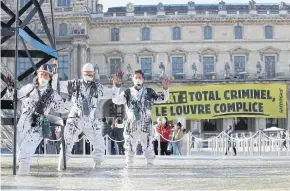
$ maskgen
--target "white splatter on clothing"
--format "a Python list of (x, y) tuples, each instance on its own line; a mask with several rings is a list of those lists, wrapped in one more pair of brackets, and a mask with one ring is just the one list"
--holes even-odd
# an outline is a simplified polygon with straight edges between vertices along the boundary
[[(62, 81), (59, 82), (59, 88), (61, 92), (68, 94), (68, 98), (71, 103), (71, 108), (66, 124), (64, 132), (64, 136), (66, 144), (66, 154), (69, 159), (74, 144), (78, 139), (79, 134), (82, 132), (85, 134), (94, 148), (92, 155), (94, 156), (94, 160), (98, 162), (102, 162), (104, 160), (105, 146), (104, 140), (101, 131), (100, 124), (94, 117), (95, 112), (98, 106), (100, 99), (109, 99), (115, 97), (120, 89), (114, 86), (111, 88), (106, 87), (98, 83), (91, 81), (86, 82), (82, 79), (74, 79), (76, 80)], [(53, 87), (57, 87), (56, 83)], [(57, 75), (53, 76), (57, 78)], [(63, 156), (60, 154), (60, 158)]]
[(168, 100), (169, 94), (169, 90), (165, 90), (161, 93), (156, 93), (153, 89), (144, 87), (139, 91), (132, 87), (122, 92), (115, 98), (112, 99), (114, 104), (125, 104), (126, 112), (127, 117), (124, 126), (124, 131), (125, 145), (124, 143), (125, 152), (128, 162), (128, 157), (132, 157), (135, 153), (138, 142), (139, 140), (141, 143), (143, 152), (146, 160), (155, 158), (153, 145), (152, 143), (153, 139), (153, 135), (152, 122), (151, 117), (152, 107), (154, 103), (164, 103)]
[[(49, 85), (41, 89), (37, 89), (34, 84), (28, 84), (21, 88), (17, 93), (17, 98), (22, 102), (22, 106), (21, 115), (17, 125), (17, 144), (18, 158), (20, 162), (30, 163), (31, 156), (34, 154), (37, 147), (39, 145), (43, 138), (42, 128), (41, 123), (41, 116), (47, 116), (52, 108), (55, 112), (64, 113), (68, 112), (69, 104), (64, 102), (64, 101), (58, 93), (52, 89)], [(8, 92), (10, 98), (14, 93), (14, 91)]]

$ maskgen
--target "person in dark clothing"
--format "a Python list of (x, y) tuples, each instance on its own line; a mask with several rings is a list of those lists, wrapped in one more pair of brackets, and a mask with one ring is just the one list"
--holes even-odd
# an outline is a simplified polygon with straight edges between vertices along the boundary
[(124, 139), (123, 135), (124, 129), (121, 120), (119, 118), (114, 121), (116, 122), (111, 125), (112, 129), (112, 139), (116, 141), (112, 141), (112, 144), (114, 148), (114, 154), (119, 155), (124, 155)]
[[(233, 142), (230, 137), (228, 140), (228, 147), (225, 154), (226, 156), (231, 146), (234, 152), (234, 156), (235, 156), (237, 155), (235, 145), (234, 139)], [(229, 127), (226, 131), (226, 132), (229, 137), (233, 136), (231, 135), (235, 133), (234, 132), (232, 125), (229, 125)]]
[(284, 146), (287, 150), (286, 141), (286, 133), (285, 132), (287, 131), (284, 131), (282, 135), (282, 139), (285, 141), (283, 141), (281, 150), (283, 150)]
[[(102, 121), (101, 125), (102, 135), (103, 136), (105, 140), (105, 144), (106, 144), (106, 140), (105, 136), (108, 135), (109, 137), (113, 136), (110, 134), (112, 133), (112, 129), (110, 125), (106, 122), (106, 118), (103, 118)], [(111, 141), (108, 137), (108, 146), (107, 146), (109, 154), (111, 155), (112, 154), (111, 149)]]

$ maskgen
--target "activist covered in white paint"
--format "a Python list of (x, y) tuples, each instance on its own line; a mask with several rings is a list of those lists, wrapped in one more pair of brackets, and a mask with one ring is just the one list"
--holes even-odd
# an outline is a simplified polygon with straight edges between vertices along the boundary
[[(19, 175), (27, 175), (30, 170), (30, 164), (31, 158), (40, 142), (49, 134), (50, 128), (49, 124), (47, 120), (47, 116), (52, 108), (56, 112), (63, 113), (67, 113), (70, 107), (68, 103), (65, 103), (59, 94), (51, 88), (53, 71), (53, 67), (48, 64), (43, 64), (37, 71), (36, 84), (28, 84), (21, 88), (17, 93), (17, 99), (22, 102), (22, 106), (21, 115), (18, 122), (17, 127), (17, 146), (19, 165)], [(14, 94), (13, 84), (11, 76), (7, 76), (6, 81), (8, 88), (8, 92), (9, 96)]]
[(144, 73), (140, 70), (136, 70), (133, 77), (134, 86), (120, 93), (119, 95), (112, 99), (113, 103), (120, 105), (121, 104), (125, 104), (126, 110), (126, 119), (124, 125), (124, 132), (125, 144), (124, 144), (126, 159), (127, 166), (131, 166), (134, 162), (134, 156), (138, 142), (139, 141), (141, 142), (142, 148), (146, 161), (147, 165), (152, 165), (155, 157), (153, 143), (154, 136), (151, 117), (152, 107), (154, 103), (164, 103), (168, 100), (169, 96), (169, 92), (168, 87), (169, 81), (167, 77), (165, 77), (162, 83), (163, 87), (162, 93), (157, 93), (152, 89), (144, 86)]
[[(94, 73), (94, 66), (90, 63), (86, 63), (82, 69), (82, 79), (77, 79), (66, 81), (60, 81), (59, 84), (54, 84), (54, 88), (59, 88), (60, 92), (68, 94), (68, 99), (71, 103), (72, 107), (68, 116), (64, 132), (64, 137), (66, 144), (66, 155), (68, 160), (69, 158), (75, 142), (77, 141), (79, 134), (83, 132), (89, 140), (92, 145), (93, 145), (94, 149), (92, 154), (94, 158), (94, 168), (100, 165), (104, 160), (105, 146), (104, 139), (103, 139), (99, 122), (95, 119), (94, 115), (99, 103), (100, 99), (109, 99), (113, 97), (118, 94), (119, 90), (116, 86), (120, 86), (120, 80), (116, 76), (113, 80), (113, 87), (109, 88), (104, 86), (99, 83), (93, 81)], [(62, 170), (63, 162), (63, 156), (61, 153), (60, 155), (58, 167), (58, 171)]]

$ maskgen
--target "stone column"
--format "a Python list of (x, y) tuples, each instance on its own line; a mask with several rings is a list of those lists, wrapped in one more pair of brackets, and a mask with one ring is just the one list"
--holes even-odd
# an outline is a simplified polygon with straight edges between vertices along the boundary
[(79, 58), (80, 62), (79, 65), (81, 71), (83, 65), (86, 63), (87, 63), (87, 45), (85, 44), (80, 44), (80, 60)]
[(288, 82), (287, 85), (287, 95), (286, 93), (287, 101), (287, 109), (288, 113), (287, 120), (286, 128), (284, 128), (290, 130), (290, 82)]
[(229, 125), (233, 125), (233, 119), (231, 118), (224, 118), (223, 121), (223, 130), (222, 128), (223, 131), (227, 130), (228, 126)]
[(73, 44), (72, 57), (71, 72), (71, 77), (72, 79), (77, 78), (78, 78), (78, 72), (79, 74), (78, 69), (78, 48), (79, 44)]
[(265, 129), (266, 127), (266, 119), (264, 118), (258, 118), (257, 117), (256, 122), (255, 132), (259, 130), (260, 129)]
[(69, 60), (68, 71), (69, 71), (68, 75), (68, 79), (73, 79), (73, 64), (74, 66), (73, 59), (73, 49), (74, 51), (73, 47), (70, 47), (68, 50), (69, 56)]

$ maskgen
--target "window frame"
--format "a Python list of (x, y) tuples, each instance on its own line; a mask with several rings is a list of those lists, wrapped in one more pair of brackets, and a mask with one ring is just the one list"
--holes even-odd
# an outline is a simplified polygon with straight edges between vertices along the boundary
[[(243, 38), (243, 27), (239, 25), (237, 26), (235, 26), (234, 29), (234, 35), (236, 40), (242, 40)], [(240, 31), (240, 32), (239, 34), (237, 30), (238, 28), (242, 29)]]
[[(170, 60), (171, 58), (171, 68), (172, 76), (173, 76), (175, 77), (177, 73), (181, 73), (185, 74), (185, 68), (184, 70), (185, 65), (184, 61), (185, 63), (185, 57), (182, 55), (173, 55), (175, 56), (171, 56)], [(174, 69), (173, 65), (174, 63), (174, 61), (172, 61), (176, 58), (181, 58), (182, 60), (182, 72), (179, 71), (181, 68)], [(174, 73), (174, 70), (178, 70), (179, 72)]]
[[(181, 40), (181, 27), (177, 26), (174, 26), (172, 29), (172, 40), (175, 40), (173, 41), (178, 40), (176, 41)], [(177, 30), (179, 35), (176, 35), (175, 31), (176, 32), (175, 29), (179, 29)], [(175, 38), (175, 37), (179, 37), (180, 38)]]
[[(68, 54), (63, 54), (65, 55), (59, 55), (58, 60), (58, 75), (61, 81), (62, 80), (68, 80), (69, 78), (69, 64), (70, 58)], [(67, 71), (67, 78), (64, 78), (65, 74), (65, 71)], [(65, 59), (63, 58), (67, 57), (67, 61), (65, 61)], [(67, 65), (66, 67), (64, 63), (67, 63)]]
[[(116, 28), (111, 28), (111, 41), (116, 42), (120, 41), (120, 29), (115, 27)], [(115, 35), (118, 34), (118, 36)]]
[[(60, 23), (59, 26), (59, 35), (60, 37), (64, 37), (68, 36), (69, 32), (68, 34), (68, 24), (66, 23)], [(61, 31), (62, 27), (63, 26), (67, 27), (66, 28), (65, 27), (66, 31), (65, 35), (61, 35)]]
[[(122, 58), (118, 57), (110, 57), (109, 60), (110, 61), (109, 66), (109, 75), (110, 77), (116, 74), (117, 70), (120, 68), (121, 68), (122, 64)], [(120, 66), (119, 64), (120, 67), (116, 67), (115, 70), (115, 72), (113, 72), (111, 71), (112, 67), (112, 60), (119, 60), (120, 62)]]
[(207, 72), (209, 73), (205, 73), (205, 65), (204, 58), (207, 58), (205, 57), (210, 58), (212, 57), (213, 59), (213, 71), (211, 71), (211, 72), (215, 72), (216, 68), (215, 64), (216, 66), (216, 59), (214, 55), (203, 55), (202, 58), (203, 72), (203, 74), (206, 78), (208, 76), (210, 72)]
[[(264, 27), (264, 31), (265, 39), (270, 40), (274, 39), (274, 33), (273, 26), (269, 25), (267, 25)], [(268, 38), (270, 36), (266, 35), (269, 34), (267, 32), (267, 28), (271, 28), (271, 36), (272, 37)]]
[[(141, 40), (144, 41), (150, 41), (151, 39), (151, 29), (148, 27), (143, 27), (141, 30)], [(145, 33), (145, 37), (144, 35)], [(147, 30), (149, 31), (146, 31)]]
[[(234, 72), (235, 76), (236, 75), (241, 72), (246, 72), (246, 67), (247, 59), (246, 55), (239, 54), (235, 54), (234, 56), (233, 54), (233, 62), (234, 66), (233, 64)], [(236, 64), (235, 60), (236, 62), (235, 58), (237, 57), (244, 57), (244, 71), (241, 71), (237, 72), (236, 68)]]
[[(203, 40), (213, 40), (213, 31), (211, 26), (207, 26), (203, 27)], [(206, 29), (209, 28), (210, 30), (210, 38), (206, 37), (209, 35), (206, 35)]]
[[(142, 62), (144, 59), (149, 60), (150, 58), (151, 62), (151, 73), (149, 73), (148, 74), (150, 74), (151, 80), (153, 76), (153, 57), (151, 56), (147, 57), (149, 56), (141, 56), (140, 58), (140, 62), (139, 62), (141, 66), (141, 67), (140, 67), (142, 71), (144, 74), (144, 75), (147, 74), (147, 72), (145, 70), (149, 70), (147, 69), (143, 70), (145, 69), (143, 69), (142, 66)], [(149, 76), (144, 76), (145, 78)]]
[(71, 5), (71, 1), (73, 0), (57, 0), (57, 7), (63, 8), (68, 7), (72, 6)]

